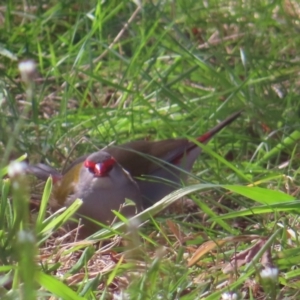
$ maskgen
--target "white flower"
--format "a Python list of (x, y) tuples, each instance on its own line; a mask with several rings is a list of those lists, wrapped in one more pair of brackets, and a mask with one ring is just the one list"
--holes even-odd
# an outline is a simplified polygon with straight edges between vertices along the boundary
[(129, 294), (123, 291), (122, 290), (119, 294), (117, 293), (113, 295), (113, 300), (129, 300), (130, 298)]
[(277, 281), (279, 272), (278, 268), (273, 268), (275, 267), (271, 268), (270, 267), (266, 268), (262, 270), (261, 269), (260, 275), (262, 279), (268, 279), (273, 281)]
[(236, 300), (238, 299), (238, 295), (236, 293), (232, 292), (226, 292), (221, 295), (221, 300)]
[(19, 63), (18, 67), (21, 75), (22, 80), (26, 83), (27, 83), (33, 80), (36, 70), (36, 63), (32, 60), (27, 60)]
[(26, 163), (24, 162), (13, 161), (9, 164), (8, 169), (8, 174), (10, 178), (20, 175), (25, 173), (26, 167)]
[(19, 231), (17, 237), (19, 242), (22, 243), (35, 243), (35, 238), (32, 232), (30, 232), (22, 230), (23, 231)]

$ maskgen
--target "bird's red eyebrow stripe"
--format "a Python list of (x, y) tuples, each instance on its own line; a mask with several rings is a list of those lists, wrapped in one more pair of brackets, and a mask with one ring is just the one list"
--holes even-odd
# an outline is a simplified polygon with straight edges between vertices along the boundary
[(84, 162), (84, 166), (87, 168), (94, 168), (96, 163), (90, 160), (85, 160)]
[(116, 160), (112, 157), (109, 159), (104, 161), (104, 165), (108, 167), (109, 167), (113, 166), (116, 162)]

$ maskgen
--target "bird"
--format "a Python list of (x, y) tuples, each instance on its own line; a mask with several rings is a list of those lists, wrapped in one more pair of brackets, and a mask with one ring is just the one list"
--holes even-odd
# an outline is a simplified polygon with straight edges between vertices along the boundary
[[(137, 183), (141, 192), (143, 207), (148, 208), (175, 190), (181, 187), (196, 160), (201, 153), (201, 147), (185, 138), (179, 138), (177, 139), (169, 139), (158, 141), (151, 141), (141, 140), (133, 141), (120, 145), (113, 145), (105, 148), (105, 151), (111, 154), (123, 168), (127, 170)], [(213, 136), (240, 116), (243, 109), (232, 114), (227, 118), (205, 133), (197, 138), (196, 141), (204, 144), (208, 142)], [(70, 164), (62, 173), (67, 174), (85, 159), (88, 155), (83, 155)]]
[[(70, 206), (77, 198), (82, 199), (82, 204), (79, 208), (76, 213), (77, 218), (81, 217), (83, 226), (80, 230), (80, 235), (85, 237), (97, 231), (99, 227), (96, 223), (91, 221), (91, 219), (99, 222), (108, 225), (115, 219), (115, 215), (112, 210), (120, 211), (123, 215), (130, 217), (142, 210), (142, 197), (138, 186), (127, 171), (108, 153), (104, 151), (98, 151), (91, 154), (63, 175), (55, 169), (47, 165), (41, 164), (27, 166), (27, 173), (33, 174), (40, 179), (46, 180), (51, 175), (53, 179), (52, 202), (52, 207), (57, 208)], [(125, 198), (133, 201), (135, 205), (125, 205)], [(70, 227), (75, 228), (75, 223), (69, 222)]]
[[(124, 198), (131, 198), (136, 204), (138, 210), (146, 209), (156, 203), (164, 197), (182, 186), (202, 150), (197, 144), (184, 138), (170, 139), (158, 141), (147, 141), (141, 140), (129, 142), (119, 146), (113, 145), (91, 155), (87, 154), (78, 158), (61, 172), (52, 167), (41, 163), (29, 166), (28, 171), (40, 179), (45, 180), (51, 175), (54, 181), (53, 196), (61, 206), (71, 203), (76, 197), (83, 198), (84, 203), (79, 212), (100, 222), (112, 220), (111, 209), (118, 210), (119, 206), (124, 202)], [(213, 136), (240, 116), (242, 110), (234, 113), (207, 132), (197, 138), (196, 141), (200, 143), (207, 143)], [(113, 161), (112, 169), (107, 170), (108, 178), (94, 174), (92, 169), (86, 167), (89, 161), (101, 162), (107, 155), (112, 156), (103, 161)], [(92, 178), (98, 184), (90, 184)]]

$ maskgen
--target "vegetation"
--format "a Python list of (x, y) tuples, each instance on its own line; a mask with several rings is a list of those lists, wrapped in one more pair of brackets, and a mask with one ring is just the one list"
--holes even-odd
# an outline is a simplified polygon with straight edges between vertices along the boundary
[[(208, 1), (179, 0), (175, 1), (18, 1), (8, 0), (0, 6), (0, 150), (1, 154), (0, 253), (0, 299), (293, 299), (299, 299), (300, 265), (298, 186), (299, 160), (298, 152), (300, 103), (299, 90), (300, 7), (296, 0)], [(65, 233), (60, 227), (76, 208), (77, 203), (66, 211), (53, 214), (46, 212), (51, 189), (51, 179), (43, 188), (28, 190), (30, 180), (8, 161), (28, 159), (32, 162), (44, 161), (60, 169), (78, 156), (114, 142), (118, 144), (135, 139), (195, 138), (238, 109), (244, 109), (243, 115), (205, 146), (186, 187), (165, 199), (138, 218), (147, 222), (140, 226), (132, 225), (129, 229), (123, 224), (101, 230), (95, 236), (83, 241), (76, 240), (76, 233)], [(35, 61), (37, 70), (21, 77), (18, 63), (30, 60)], [(38, 213), (32, 206), (33, 199), (41, 203)], [(182, 194), (193, 200), (176, 201)]]

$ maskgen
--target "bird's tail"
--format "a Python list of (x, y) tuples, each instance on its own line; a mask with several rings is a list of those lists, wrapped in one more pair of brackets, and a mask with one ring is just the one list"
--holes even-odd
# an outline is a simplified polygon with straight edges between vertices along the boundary
[(38, 164), (32, 165), (28, 164), (26, 168), (26, 173), (31, 174), (37, 177), (38, 179), (46, 181), (51, 175), (52, 177), (54, 182), (60, 179), (62, 176), (60, 172), (54, 168), (45, 164), (39, 163)]
[(227, 118), (218, 124), (213, 128), (204, 134), (197, 138), (198, 141), (202, 143), (206, 143), (209, 140), (217, 133), (223, 129), (223, 128), (231, 123), (237, 118), (238, 118), (243, 111), (243, 109), (232, 114)]

